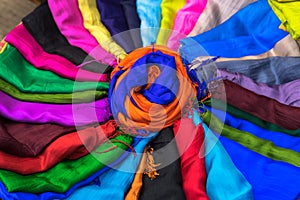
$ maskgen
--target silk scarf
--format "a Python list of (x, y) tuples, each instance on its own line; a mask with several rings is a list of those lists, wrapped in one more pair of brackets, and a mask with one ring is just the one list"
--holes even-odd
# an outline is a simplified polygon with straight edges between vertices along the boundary
[(100, 19), (100, 15), (98, 9), (97, 10), (96, 0), (79, 0), (78, 2), (80, 11), (82, 15), (84, 22), (84, 26), (103, 48), (108, 52), (114, 55), (118, 60), (122, 59), (126, 56), (126, 52), (112, 39), (110, 34), (106, 27), (101, 23)]
[(83, 82), (75, 81), (60, 77), (52, 72), (44, 70), (40, 70), (36, 68), (27, 62), (17, 50), (17, 49), (10, 45), (9, 44), (0, 56), (0, 77), (4, 80), (8, 82), (13, 85), (21, 91), (27, 93), (45, 93), (49, 94), (54, 93), (71, 93), (79, 91), (92, 90), (108, 90), (110, 84), (106, 82)]
[(161, 5), (160, 5), (162, 13), (162, 17), (160, 27), (160, 29), (157, 36), (156, 44), (162, 45), (166, 45), (169, 38), (174, 25), (174, 21), (177, 13), (186, 3), (186, 0), (162, 0)]
[(116, 131), (117, 126), (113, 121), (109, 121), (102, 125), (96, 126), (92, 126), (87, 128), (63, 135), (56, 139), (47, 146), (44, 146), (43, 151), (39, 154), (34, 157), (25, 157), (23, 158), (11, 155), (0, 151), (0, 168), (11, 171), (16, 173), (25, 175), (34, 173), (43, 172), (49, 169), (65, 159), (78, 159), (86, 155), (97, 147), (101, 144), (115, 136), (122, 133)]
[[(186, 38), (180, 41), (182, 45), (180, 49), (180, 53), (182, 57), (191, 62), (197, 57), (201, 55), (207, 55), (227, 57), (240, 57), (250, 55), (256, 55), (267, 51), (274, 47), (276, 43), (287, 35), (287, 33), (279, 29), (280, 22), (268, 4), (267, 0), (260, 0), (247, 6), (238, 12), (225, 22), (222, 24), (211, 30), (193, 37)], [(235, 25), (239, 23), (239, 26)]]
[(141, 37), (143, 44), (144, 47), (156, 42), (156, 39), (158, 34), (162, 16), (161, 11), (161, 7), (160, 7), (162, 0), (136, 0), (137, 10), (138, 15), (141, 21), (140, 29), (141, 31)]
[(0, 103), (0, 115), (7, 118), (15, 121), (33, 123), (54, 123), (63, 125), (68, 126), (81, 126), (89, 124), (96, 122), (104, 122), (108, 120), (111, 115), (109, 108), (109, 103), (107, 98), (101, 99), (94, 102), (87, 103), (73, 104), (51, 104), (31, 102), (24, 102), (16, 100), (4, 93), (0, 91), (1, 102)]
[[(247, 112), (260, 118), (266, 121), (276, 124), (281, 127), (286, 129), (293, 130), (300, 128), (300, 108), (288, 106), (280, 103), (275, 100), (255, 93), (227, 80), (219, 81), (216, 85), (209, 88), (213, 98), (219, 99), (227, 102), (227, 103)], [(239, 94), (239, 98), (236, 98), (235, 94)]]
[(70, 79), (81, 81), (97, 81), (104, 82), (108, 80), (107, 74), (99, 74), (81, 69), (77, 67), (67, 59), (58, 55), (48, 53), (44, 51), (40, 45), (39, 45), (22, 24), (21, 24), (16, 27), (6, 36), (5, 40), (9, 43), (13, 45), (23, 55), (26, 60), (34, 66), (40, 69), (52, 71), (57, 74), (63, 77)]
[(79, 9), (77, 0), (71, 0), (67, 2), (58, 0), (48, 0), (48, 4), (55, 22), (57, 26), (60, 31), (66, 38), (71, 45), (79, 47), (83, 50), (88, 54), (94, 58), (112, 66), (117, 66), (116, 58), (111, 54), (110, 54), (102, 48), (94, 37), (90, 34), (88, 30), (85, 29), (84, 24), (83, 18)]
[(130, 34), (124, 11), (123, 12), (122, 6), (120, 0), (92, 0), (97, 2), (97, 7), (100, 13), (101, 19), (101, 21), (105, 26), (108, 30), (112, 36), (113, 40), (115, 40), (127, 53), (132, 51), (135, 49), (133, 41)]
[(138, 49), (133, 52), (120, 63), (120, 67), (116, 68), (112, 73), (112, 79), (109, 92), (110, 107), (113, 115), (123, 126), (141, 129), (145, 129), (149, 131), (158, 130), (162, 128), (167, 127), (173, 124), (175, 120), (179, 119), (182, 111), (188, 103), (192, 101), (195, 95), (195, 91), (196, 85), (192, 83), (188, 77), (186, 69), (178, 54), (161, 46), (156, 46), (152, 48), (149, 47)]
[(177, 50), (179, 47), (179, 40), (180, 40), (186, 37), (194, 27), (197, 21), (197, 20), (205, 8), (207, 3), (207, 0), (186, 0), (186, 3), (183, 8), (180, 9), (176, 14), (176, 16), (174, 20), (174, 26), (171, 34), (168, 40), (167, 45), (170, 49)]
[(40, 193), (48, 191), (63, 193), (67, 191), (71, 187), (75, 184), (89, 177), (94, 173), (98, 171), (106, 165), (112, 162), (118, 158), (132, 141), (132, 137), (128, 135), (120, 135), (103, 144), (96, 149), (92, 154), (89, 154), (77, 160), (72, 161), (70, 160), (66, 160), (59, 163), (52, 168), (45, 172), (28, 175), (24, 176), (5, 170), (0, 170), (0, 178), (6, 187), (9, 192), (19, 191), (33, 193)]

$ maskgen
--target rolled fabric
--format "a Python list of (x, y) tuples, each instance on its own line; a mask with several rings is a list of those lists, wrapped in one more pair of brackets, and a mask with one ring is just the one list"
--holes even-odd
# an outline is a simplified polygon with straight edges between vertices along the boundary
[(207, 31), (221, 24), (237, 12), (249, 4), (254, 2), (257, 0), (245, 0), (241, 1), (237, 0), (225, 0), (221, 1), (215, 0), (209, 0), (204, 10), (201, 14), (192, 30), (188, 33), (188, 37), (197, 35)]
[(120, 3), (122, 7), (127, 23), (130, 33), (134, 45), (134, 49), (140, 48), (143, 47), (141, 36), (141, 32), (140, 28), (141, 24), (141, 21), (138, 15), (137, 10), (137, 1), (135, 0), (120, 0)]
[[(0, 117), (0, 150), (9, 154), (13, 156), (26, 157), (32, 157), (36, 156), (42, 152), (47, 145), (48, 145), (61, 136), (75, 131), (76, 127), (61, 126), (61, 125), (46, 123), (48, 124), (35, 124), (37, 123), (32, 124), (12, 121), (2, 117)], [(5, 157), (1, 157), (1, 159)]]
[(108, 30), (112, 36), (113, 40), (115, 40), (119, 45), (123, 47), (126, 52), (128, 53), (134, 50), (135, 48), (130, 34), (128, 30), (130, 30), (129, 29), (124, 12), (121, 5), (120, 0), (94, 0), (92, 1), (97, 1), (97, 7), (100, 13), (102, 23), (103, 23)]
[(246, 120), (237, 118), (231, 115), (230, 114), (220, 110), (212, 108), (208, 109), (221, 121), (220, 119), (224, 116), (226, 117), (225, 118), (224, 122), (226, 125), (239, 130), (242, 131), (248, 132), (257, 137), (263, 139), (270, 141), (276, 145), (276, 146), (292, 150), (296, 152), (300, 153), (300, 138), (291, 136), (284, 133), (267, 130), (257, 126), (254, 124)]
[(0, 78), (0, 90), (6, 93), (16, 99), (23, 101), (35, 102), (50, 103), (63, 104), (80, 103), (89, 102), (103, 98), (108, 95), (106, 91), (93, 90), (89, 90), (77, 92), (69, 93), (59, 93), (55, 94), (39, 93), (26, 93), (21, 91), (13, 85)]
[(141, 20), (140, 31), (141, 29), (141, 36), (143, 44), (144, 47), (156, 42), (156, 39), (158, 34), (161, 21), (161, 7), (160, 7), (162, 0), (137, 0), (136, 2), (138, 15)]
[(280, 147), (276, 145), (271, 141), (257, 137), (250, 133), (236, 129), (226, 125), (216, 117), (209, 111), (206, 111), (203, 116), (203, 121), (207, 124), (209, 124), (210, 128), (217, 133), (221, 135), (237, 142), (251, 150), (262, 155), (274, 160), (288, 163), (297, 167), (300, 167), (300, 156), (299, 152), (286, 148)]
[(260, 95), (261, 95), (274, 99), (279, 102), (283, 104), (298, 107), (300, 107), (300, 80), (297, 80), (286, 83), (285, 84), (270, 86), (264, 83), (257, 83), (253, 81), (253, 80), (242, 74), (238, 73), (231, 73), (221, 69), (217, 71), (217, 77), (231, 81), (247, 89)]
[(1, 102), (0, 103), (0, 115), (7, 118), (15, 121), (33, 123), (54, 123), (63, 125), (68, 126), (80, 126), (90, 124), (96, 122), (104, 122), (108, 120), (111, 115), (109, 108), (109, 103), (107, 98), (101, 99), (94, 102), (77, 104), (48, 104), (42, 103), (24, 102), (16, 100), (4, 93), (0, 91)]
[(162, 13), (162, 17), (160, 27), (160, 29), (157, 36), (156, 43), (157, 44), (162, 45), (166, 45), (169, 37), (170, 37), (171, 31), (174, 25), (174, 20), (178, 11), (186, 4), (186, 0), (162, 0), (161, 5), (160, 5)]
[(219, 62), (216, 63), (217, 68), (221, 69), (225, 69), (230, 72), (236, 72), (241, 73), (250, 78), (256, 82), (260, 82), (265, 83), (269, 85), (277, 85), (287, 83), (295, 80), (300, 78), (300, 57), (269, 57), (264, 59), (244, 60), (239, 60)]
[[(81, 49), (75, 46), (70, 45), (70, 44), (67, 40), (61, 33), (56, 25), (48, 5), (47, 3), (44, 3), (39, 6), (32, 12), (22, 19), (23, 24), (30, 33), (39, 44), (46, 52), (60, 55), (66, 58), (76, 65), (79, 65), (86, 61), (90, 61), (94, 58), (91, 57), (85, 52)], [(108, 66), (95, 61), (95, 62), (85, 65), (80, 68), (87, 68), (87, 70), (92, 67), (92, 68), (96, 68), (96, 67), (104, 69)], [(105, 64), (110, 64), (109, 62)]]
[[(182, 57), (190, 62), (197, 57), (203, 55), (208, 55), (226, 57), (238, 57), (261, 54), (273, 48), (276, 43), (287, 35), (287, 33), (279, 29), (280, 22), (268, 4), (267, 0), (260, 0), (247, 6), (238, 12), (225, 22), (222, 24), (211, 30), (193, 37), (189, 37), (181, 40), (180, 42), (182, 45), (180, 48), (180, 53)], [(239, 27), (235, 25), (239, 23)]]
[(128, 127), (153, 131), (172, 125), (181, 115), (183, 110), (187, 104), (194, 100), (196, 93), (196, 86), (188, 77), (186, 69), (180, 58), (179, 54), (164, 47), (160, 46), (154, 46), (153, 48), (149, 47), (141, 48), (134, 51), (129, 55), (120, 63), (120, 67), (115, 68), (111, 75), (112, 79), (110, 86), (109, 93), (110, 107), (114, 117), (124, 126)]
[(128, 135), (120, 135), (116, 137), (98, 147), (94, 152), (76, 160), (66, 160), (59, 163), (50, 169), (45, 172), (39, 173), (23, 176), (10, 171), (4, 170), (0, 170), (0, 178), (6, 187), (9, 192), (19, 191), (25, 192), (36, 193), (40, 193), (48, 191), (63, 193), (70, 189), (73, 185), (87, 178), (104, 167), (118, 158), (123, 152), (132, 142), (132, 137)]
[(170, 49), (177, 50), (179, 47), (179, 40), (180, 40), (186, 37), (191, 31), (194, 27), (197, 21), (197, 20), (205, 8), (207, 3), (207, 0), (187, 0), (186, 3), (183, 8), (180, 9), (176, 14), (176, 16), (174, 22), (174, 26), (171, 34), (168, 40), (167, 45)]
[(21, 91), (27, 93), (45, 93), (49, 94), (52, 93), (56, 94), (61, 93), (71, 93), (79, 91), (92, 90), (108, 90), (110, 84), (106, 82), (83, 82), (75, 81), (60, 77), (52, 72), (38, 69), (33, 66), (27, 62), (17, 50), (17, 49), (10, 45), (9, 44), (0, 56), (0, 77), (4, 80), (8, 82), (13, 85)]
[[(67, 134), (61, 136), (49, 144), (49, 146), (44, 146), (43, 151), (39, 154), (34, 157), (24, 157), (24, 158), (16, 156), (0, 151), (0, 169), (8, 170), (16, 173), (25, 175), (30, 174), (46, 171), (60, 162), (65, 159), (78, 159), (88, 154), (101, 144), (108, 140), (110, 138), (114, 137), (119, 134), (116, 131), (117, 126), (113, 121), (109, 121), (102, 125), (90, 127)], [(29, 138), (29, 135), (25, 137)], [(37, 139), (37, 136), (33, 137)]]
[[(46, 192), (37, 194), (21, 192), (8, 192), (6, 188), (2, 182), (0, 182), (0, 197), (2, 197), (5, 199), (14, 199), (19, 200), (17, 199), (32, 200), (47, 200), (60, 199), (64, 199), (71, 195), (74, 191), (83, 186), (88, 185), (92, 183), (99, 185), (99, 182), (94, 180), (96, 178), (121, 162), (127, 157), (129, 153), (132, 153), (129, 151), (123, 151), (125, 152), (114, 161), (110, 164), (105, 166), (84, 180), (77, 183), (71, 187), (68, 191), (64, 193)], [(132, 145), (134, 146), (135, 144), (136, 139), (135, 138)]]
[(118, 60), (122, 59), (126, 56), (126, 52), (111, 38), (111, 35), (105, 26), (101, 23), (100, 19), (100, 15), (97, 9), (96, 0), (78, 0), (78, 5), (82, 16), (84, 21), (84, 26), (97, 41), (105, 50), (114, 55)]
[(53, 17), (56, 24), (61, 33), (63, 34), (71, 45), (76, 46), (82, 49), (88, 54), (97, 60), (99, 60), (112, 66), (117, 66), (116, 58), (111, 54), (110, 54), (100, 46), (95, 38), (85, 29), (84, 24), (83, 18), (81, 14), (79, 9), (77, 0), (71, 0), (67, 2), (58, 0), (48, 0), (48, 4)]
[[(244, 119), (256, 125), (268, 130), (278, 132), (282, 132), (288, 134), (292, 136), (299, 137), (300, 135), (300, 129), (290, 130), (282, 128), (277, 125), (263, 120), (255, 116), (237, 108), (228, 104), (226, 104), (223, 102), (219, 100), (215, 99), (211, 99), (204, 101), (205, 106), (206, 105), (214, 108), (225, 111), (238, 118)], [(223, 109), (226, 108), (226, 110)]]
[(52, 71), (57, 74), (63, 77), (75, 80), (82, 81), (99, 81), (104, 82), (109, 80), (107, 74), (99, 74), (81, 69), (76, 66), (65, 58), (58, 55), (50, 54), (46, 53), (30, 34), (22, 24), (20, 24), (7, 34), (5, 40), (9, 43), (13, 45), (24, 57), (24, 58), (34, 66), (41, 69)]
[(288, 199), (298, 199), (300, 191), (298, 186), (300, 183), (299, 177), (300, 175), (300, 171), (299, 167), (296, 167), (285, 162), (276, 161), (255, 152), (248, 149), (242, 145), (234, 141), (224, 137), (220, 135), (219, 139), (230, 156), (232, 160), (236, 166), (243, 174), (252, 186), (254, 199), (261, 199), (268, 200), (279, 199), (283, 200)]
[[(158, 133), (152, 133), (147, 137), (141, 138), (137, 138), (138, 143), (132, 145), (137, 153), (136, 156), (131, 152), (126, 159), (115, 167), (97, 177), (96, 179), (96, 184), (91, 184), (87, 186), (82, 187), (77, 190), (71, 195), (66, 199), (71, 200), (83, 199), (91, 200), (99, 198), (100, 199), (108, 199), (121, 200), (125, 199), (126, 194), (134, 178), (135, 172), (141, 159), (143, 151), (145, 147)], [(101, 185), (97, 184), (98, 181)]]
[[(143, 184), (140, 193), (139, 198), (140, 200), (161, 199), (177, 199), (184, 200), (186, 199), (184, 191), (182, 187), (182, 179), (180, 163), (180, 156), (174, 138), (174, 134), (173, 127), (167, 127), (160, 131), (158, 135), (154, 140), (149, 143), (149, 148), (153, 149), (153, 153), (149, 153), (153, 156), (154, 164), (160, 164), (156, 167), (156, 171), (159, 175), (155, 177), (150, 177), (146, 174), (143, 174), (142, 181)], [(153, 171), (146, 171), (145, 172), (153, 173)], [(147, 165), (151, 165), (150, 160)]]
[(300, 11), (299, 6), (300, 8), (300, 2), (298, 1), (289, 1), (273, 0), (268, 0), (269, 3), (271, 7), (282, 23), (282, 24), (288, 32), (292, 35), (293, 39), (297, 40), (298, 39), (300, 38), (300, 25), (299, 20), (294, 17), (298, 15)]
[(198, 113), (194, 109), (192, 117), (195, 126), (199, 126), (200, 122), (204, 130), (205, 138), (204, 137), (205, 157), (205, 167), (207, 175), (206, 186), (206, 191), (209, 199), (223, 200), (224, 199), (238, 199), (253, 200), (253, 194), (252, 187), (244, 176), (235, 165), (227, 152), (221, 143), (216, 136), (201, 119)]
[[(286, 129), (293, 130), (300, 128), (300, 108), (296, 107), (288, 106), (280, 103), (275, 100), (255, 93), (227, 80), (219, 81), (216, 85), (216, 87), (210, 89), (213, 98), (219, 99), (225, 102), (258, 117), (266, 121), (276, 124), (281, 127)], [(236, 94), (239, 94), (239, 98), (236, 98)], [(225, 91), (223, 90), (225, 87)]]
[(181, 171), (183, 180), (183, 187), (185, 195), (187, 200), (200, 200), (209, 199), (206, 193), (206, 174), (204, 153), (204, 131), (202, 125), (195, 126), (192, 119), (184, 118), (175, 122), (174, 127), (175, 138), (180, 156), (181, 167)]

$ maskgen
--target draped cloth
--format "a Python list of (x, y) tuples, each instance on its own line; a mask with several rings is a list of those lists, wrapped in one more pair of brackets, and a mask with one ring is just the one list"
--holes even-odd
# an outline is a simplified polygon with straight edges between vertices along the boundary
[[(61, 134), (60, 138), (57, 138), (47, 146), (46, 145), (42, 146), (43, 145), (37, 146), (43, 151), (34, 157), (20, 157), (5, 153), (0, 151), (0, 168), (4, 169), (24, 175), (46, 171), (60, 162), (65, 159), (72, 159), (72, 160), (80, 158), (86, 155), (100, 145), (109, 139), (121, 133), (116, 131), (117, 126), (113, 121), (109, 121), (102, 125), (97, 126), (93, 126), (80, 130), (70, 133), (63, 133), (66, 135)], [(29, 138), (32, 140), (36, 138), (39, 139), (39, 136), (33, 135), (36, 137)], [(25, 138), (27, 138), (31, 135), (27, 134)], [(45, 139), (47, 139), (47, 135), (45, 135)], [(24, 140), (24, 138), (19, 137), (19, 138)], [(27, 145), (30, 145), (29, 141)], [(16, 146), (20, 148), (20, 145)]]
[(33, 94), (31, 93), (54, 94), (68, 93), (72, 94), (73, 92), (91, 90), (102, 90), (107, 91), (109, 88), (109, 82), (81, 82), (67, 79), (63, 78), (52, 72), (38, 69), (33, 66), (26, 61), (18, 51), (17, 49), (12, 46), (8, 44), (4, 51), (0, 55), (0, 77), (4, 80), (10, 83), (23, 92)]
[(224, 199), (243, 199), (250, 200), (254, 199), (253, 196), (252, 186), (250, 184), (241, 172), (235, 165), (232, 160), (230, 156), (216, 136), (205, 123), (204, 124), (199, 114), (195, 110), (192, 116), (194, 125), (197, 126), (201, 124), (204, 130), (205, 137), (204, 141), (205, 153), (205, 167), (207, 175), (206, 184), (206, 191), (209, 199), (223, 200)]
[(79, 0), (78, 3), (80, 11), (84, 21), (84, 26), (103, 48), (108, 52), (114, 55), (118, 60), (123, 59), (126, 55), (126, 53), (123, 48), (112, 39), (111, 35), (105, 26), (101, 21), (100, 15), (98, 10), (97, 7), (96, 0)]
[(58, 0), (48, 0), (48, 4), (53, 17), (56, 24), (61, 33), (63, 34), (71, 45), (81, 48), (83, 50), (92, 57), (103, 62), (103, 63), (108, 64), (112, 66), (117, 66), (116, 58), (101, 47), (97, 41), (84, 26), (84, 22), (83, 18), (79, 9), (78, 2), (77, 0), (71, 0), (67, 2)]
[(160, 5), (162, 13), (162, 17), (160, 25), (160, 29), (157, 36), (156, 43), (156, 44), (161, 45), (166, 45), (169, 38), (174, 25), (174, 20), (178, 11), (186, 4), (186, 0), (162, 0), (161, 5)]
[(63, 125), (68, 126), (81, 126), (97, 122), (104, 122), (110, 118), (111, 114), (109, 108), (109, 103), (107, 98), (101, 99), (94, 102), (87, 103), (73, 104), (51, 104), (31, 102), (25, 102), (16, 100), (4, 93), (0, 91), (1, 102), (0, 103), (0, 115), (9, 119), (16, 121), (32, 123), (54, 123)]
[(175, 120), (179, 119), (185, 106), (194, 100), (195, 96), (196, 84), (192, 83), (187, 74), (185, 66), (182, 62), (180, 56), (175, 52), (160, 46), (154, 46), (153, 48), (149, 47), (138, 49), (134, 51), (127, 57), (120, 64), (112, 73), (112, 79), (109, 92), (110, 105), (114, 118), (127, 127), (137, 127), (137, 129), (145, 129), (150, 131), (157, 130), (172, 125)]
[(273, 10), (280, 20), (285, 28), (291, 35), (295, 40), (299, 39), (300, 37), (300, 23), (296, 16), (298, 16), (300, 11), (300, 2), (296, 0), (287, 1), (275, 0), (268, 0), (269, 3)]
[(209, 55), (213, 56), (230, 57), (238, 57), (261, 54), (273, 48), (275, 44), (287, 35), (287, 33), (279, 29), (280, 22), (268, 4), (267, 0), (260, 0), (247, 6), (238, 12), (225, 22), (222, 24), (211, 30), (193, 37), (189, 37), (182, 40), (181, 41), (180, 53), (182, 57), (190, 62), (192, 62), (196, 57)]
[(184, 118), (183, 119), (176, 121), (174, 125), (174, 129), (175, 137), (178, 148), (180, 154), (181, 170), (183, 181), (183, 188), (185, 193), (186, 199), (190, 200), (194, 200), (201, 199), (199, 200), (209, 199), (206, 193), (206, 178), (207, 180), (205, 165), (204, 150), (204, 131), (202, 125), (195, 126), (192, 119)]
[[(30, 33), (39, 44), (46, 52), (60, 55), (66, 58), (76, 65), (80, 65), (85, 61), (90, 61), (94, 59), (81, 49), (75, 46), (70, 45), (67, 39), (62, 35), (55, 22), (52, 15), (49, 7), (47, 3), (44, 3), (39, 6), (32, 12), (22, 19), (23, 24)], [(80, 68), (96, 68), (96, 67), (104, 69), (109, 66), (97, 62), (93, 62), (85, 65)]]
[[(216, 85), (211, 87), (210, 90), (212, 97), (227, 102), (227, 103), (247, 112), (260, 118), (266, 121), (276, 124), (281, 127), (286, 129), (293, 130), (300, 128), (300, 108), (296, 107), (293, 107), (282, 104), (275, 100), (255, 93), (227, 80), (219, 81)], [(236, 98), (235, 94), (239, 94), (239, 98)], [(226, 89), (223, 92), (223, 86)]]
[[(63, 126), (55, 124), (48, 123), (42, 124), (32, 124), (12, 121), (2, 117), (0, 119), (0, 150), (9, 154), (13, 157), (15, 156), (24, 157), (33, 157), (39, 155), (43, 150), (47, 146), (55, 140), (60, 137), (64, 135), (75, 131), (76, 129), (75, 127), (67, 126)], [(8, 158), (3, 160), (8, 162), (9, 162)], [(0, 159), (5, 158), (2, 155)], [(21, 170), (24, 166), (20, 167)], [(6, 166), (2, 166), (2, 168)]]
[(197, 21), (197, 20), (205, 8), (207, 3), (207, 0), (187, 0), (186, 3), (183, 8), (180, 9), (176, 14), (176, 16), (174, 20), (174, 26), (171, 34), (168, 40), (167, 45), (170, 49), (177, 50), (179, 47), (179, 40), (180, 40), (186, 37), (194, 27)]
[(36, 193), (40, 193), (48, 191), (63, 193), (70, 189), (73, 185), (87, 178), (98, 171), (102, 168), (111, 163), (119, 157), (127, 147), (128, 144), (129, 146), (132, 142), (132, 137), (125, 135), (120, 135), (103, 144), (96, 149), (94, 153), (85, 156), (79, 159), (73, 161), (69, 160), (66, 160), (59, 163), (52, 168), (45, 172), (28, 175), (24, 176), (5, 170), (0, 170), (0, 178), (6, 187), (9, 192), (20, 191), (25, 192)]
[(144, 47), (156, 42), (156, 39), (158, 34), (161, 21), (161, 7), (160, 7), (162, 0), (136, 0), (137, 10), (138, 15), (141, 21), (140, 29), (141, 31), (141, 37), (143, 44)]

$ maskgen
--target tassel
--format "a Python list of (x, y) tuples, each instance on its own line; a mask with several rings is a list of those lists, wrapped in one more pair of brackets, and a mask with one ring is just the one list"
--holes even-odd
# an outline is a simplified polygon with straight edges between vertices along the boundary
[(156, 178), (160, 174), (156, 171), (156, 167), (160, 166), (162, 164), (155, 164), (154, 158), (152, 154), (153, 154), (154, 150), (153, 148), (149, 146), (147, 149), (146, 165), (145, 167), (144, 174), (147, 174), (150, 179), (152, 180)]

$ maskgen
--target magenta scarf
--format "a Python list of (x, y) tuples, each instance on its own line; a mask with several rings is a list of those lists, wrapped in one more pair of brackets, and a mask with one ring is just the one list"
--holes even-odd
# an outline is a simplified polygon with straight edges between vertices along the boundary
[(97, 41), (84, 26), (84, 22), (78, 4), (77, 0), (70, 0), (66, 1), (58, 0), (48, 0), (48, 4), (51, 11), (53, 17), (61, 33), (66, 37), (68, 41), (71, 45), (79, 47), (91, 56), (103, 63), (108, 64), (112, 66), (117, 66), (116, 58), (111, 54), (104, 50)]
[(6, 36), (5, 40), (12, 45), (22, 54), (24, 58), (37, 68), (51, 71), (63, 77), (68, 78), (73, 80), (84, 81), (94, 81), (99, 82), (97, 81), (103, 82), (108, 81), (108, 76), (105, 74), (99, 74), (81, 69), (65, 58), (59, 55), (54, 54), (50, 54), (44, 51), (42, 47), (37, 43), (30, 33), (29, 33), (22, 23), (16, 27)]
[(180, 40), (186, 37), (193, 29), (199, 17), (205, 8), (207, 3), (207, 0), (187, 0), (185, 6), (182, 8), (177, 12), (172, 33), (168, 41), (167, 46), (173, 50), (177, 50), (180, 44), (179, 41)]
[(68, 126), (80, 126), (90, 124), (96, 122), (103, 122), (108, 120), (111, 115), (109, 108), (108, 102), (107, 98), (101, 99), (94, 102), (89, 103), (73, 104), (51, 104), (41, 103), (25, 102), (17, 100), (11, 97), (4, 92), (0, 91), (0, 115), (7, 118), (15, 121), (33, 123), (54, 123), (63, 125)]

